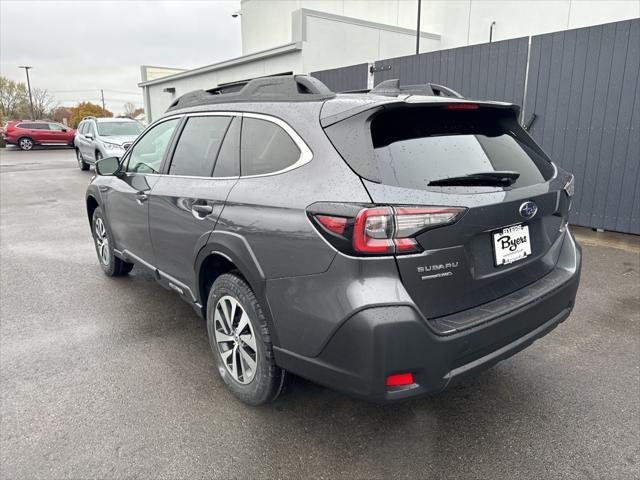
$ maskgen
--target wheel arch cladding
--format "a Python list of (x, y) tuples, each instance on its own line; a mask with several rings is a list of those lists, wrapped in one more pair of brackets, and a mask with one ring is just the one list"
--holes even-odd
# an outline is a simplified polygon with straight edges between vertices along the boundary
[(90, 225), (92, 224), (93, 216), (93, 214), (95, 210), (99, 205), (97, 201), (93, 195), (89, 195), (86, 200), (86, 202), (88, 218)]
[(278, 337), (273, 321), (270, 307), (265, 295), (265, 287), (266, 279), (257, 259), (246, 240), (240, 235), (230, 232), (213, 231), (208, 242), (200, 251), (196, 259), (195, 268), (197, 275), (198, 300), (202, 305), (202, 311), (206, 316), (206, 304), (211, 286), (215, 280), (221, 274), (236, 270), (249, 285), (258, 299), (265, 314), (274, 345), (279, 345)]

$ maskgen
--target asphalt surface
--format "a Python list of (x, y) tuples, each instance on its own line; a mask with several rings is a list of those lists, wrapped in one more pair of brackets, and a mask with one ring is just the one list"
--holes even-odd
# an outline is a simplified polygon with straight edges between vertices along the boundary
[(155, 283), (151, 275), (136, 267), (128, 278), (108, 279), (98, 267), (83, 203), (84, 188), (93, 173), (78, 170), (72, 149), (0, 152), (0, 302), (0, 478), (5, 479), (52, 478), (451, 478), (504, 479), (528, 478), (625, 479), (639, 478), (640, 444), (640, 268), (637, 238), (616, 236), (625, 240), (612, 244), (592, 236), (584, 247), (583, 276), (576, 307), (570, 318), (553, 332), (514, 357), (436, 397), (388, 406), (370, 405), (299, 379), (279, 402), (258, 409), (236, 402), (218, 377), (209, 348), (205, 325), (187, 304)]

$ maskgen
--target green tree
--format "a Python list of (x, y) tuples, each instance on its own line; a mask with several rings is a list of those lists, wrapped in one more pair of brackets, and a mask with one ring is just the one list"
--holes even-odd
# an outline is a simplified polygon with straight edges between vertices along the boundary
[(87, 116), (104, 117), (112, 117), (113, 113), (107, 110), (103, 110), (101, 106), (88, 102), (81, 102), (75, 107), (70, 108), (69, 126), (76, 128), (82, 119)]
[(0, 75), (0, 115), (7, 120), (25, 118), (30, 118), (30, 110), (28, 96), (28, 92), (25, 84), (20, 82), (16, 82)]

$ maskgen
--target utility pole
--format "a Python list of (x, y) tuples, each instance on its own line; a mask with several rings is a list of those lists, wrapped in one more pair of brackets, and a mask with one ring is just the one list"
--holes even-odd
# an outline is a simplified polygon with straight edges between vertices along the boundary
[(105, 115), (106, 110), (105, 106), (104, 93), (103, 89), (101, 89), (102, 107), (103, 112), (102, 112), (104, 117)]
[(30, 66), (20, 66), (17, 68), (21, 68), (25, 69), (27, 80), (27, 82), (29, 97), (31, 111), (31, 115), (33, 120), (36, 120), (35, 116), (31, 90), (30, 83), (29, 73), (29, 69), (34, 68)]
[(421, 0), (418, 0), (417, 20), (416, 35), (416, 54), (417, 56), (420, 52), (420, 43), (421, 21)]

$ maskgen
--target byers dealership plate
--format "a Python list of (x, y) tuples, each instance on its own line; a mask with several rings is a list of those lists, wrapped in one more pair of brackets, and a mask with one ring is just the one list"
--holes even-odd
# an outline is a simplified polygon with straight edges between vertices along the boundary
[(528, 226), (520, 224), (505, 228), (499, 231), (493, 233), (494, 255), (495, 265), (497, 266), (510, 264), (531, 255), (531, 244)]

